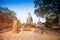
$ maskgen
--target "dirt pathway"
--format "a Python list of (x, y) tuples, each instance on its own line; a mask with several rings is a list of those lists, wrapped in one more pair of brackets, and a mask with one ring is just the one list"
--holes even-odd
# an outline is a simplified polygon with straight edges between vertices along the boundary
[(3, 40), (60, 40), (59, 35), (51, 33), (45, 34), (47, 33), (40, 34), (42, 33), (37, 33), (30, 31), (24, 31), (17, 33), (12, 33), (11, 31), (9, 32), (2, 33)]

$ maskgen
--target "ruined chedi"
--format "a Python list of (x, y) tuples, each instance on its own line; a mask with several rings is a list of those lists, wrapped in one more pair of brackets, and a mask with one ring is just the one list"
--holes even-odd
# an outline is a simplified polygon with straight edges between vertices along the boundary
[(31, 13), (28, 13), (27, 24), (29, 25), (33, 23), (33, 19), (32, 18)]

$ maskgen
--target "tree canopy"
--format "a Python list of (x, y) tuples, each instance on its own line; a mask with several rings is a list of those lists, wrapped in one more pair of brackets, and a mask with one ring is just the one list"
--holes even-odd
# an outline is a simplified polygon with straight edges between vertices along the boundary
[[(53, 17), (57, 16), (56, 17), (60, 15), (60, 7), (59, 9), (60, 5), (60, 0), (34, 0), (34, 3), (35, 7), (34, 5), (35, 9), (35, 14), (38, 16), (44, 16), (48, 17), (49, 15), (49, 17), (53, 16)], [(47, 15), (48, 15), (48, 16), (47, 16)]]
[(55, 24), (53, 25), (60, 23), (60, 0), (34, 0), (35, 13), (38, 17), (46, 17), (46, 22), (48, 25), (52, 25)]

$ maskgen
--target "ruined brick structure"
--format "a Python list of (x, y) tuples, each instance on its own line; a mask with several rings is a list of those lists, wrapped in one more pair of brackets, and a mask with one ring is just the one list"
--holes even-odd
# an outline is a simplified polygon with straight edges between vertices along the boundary
[(1, 12), (0, 13), (0, 31), (4, 29), (4, 32), (6, 28), (7, 29), (11, 28), (12, 29), (13, 24), (12, 26), (13, 20), (16, 19), (12, 17), (5, 13)]

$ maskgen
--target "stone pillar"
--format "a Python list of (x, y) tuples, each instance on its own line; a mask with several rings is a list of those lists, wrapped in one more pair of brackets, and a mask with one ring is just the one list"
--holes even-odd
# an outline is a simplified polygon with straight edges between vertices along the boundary
[(18, 28), (19, 24), (19, 20), (13, 20), (13, 32), (18, 33), (19, 29)]

